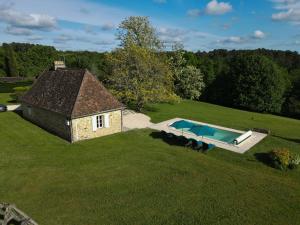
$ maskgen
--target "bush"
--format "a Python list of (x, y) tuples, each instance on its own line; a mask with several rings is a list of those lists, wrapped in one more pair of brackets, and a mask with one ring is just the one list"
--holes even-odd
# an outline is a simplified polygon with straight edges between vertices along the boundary
[(300, 155), (296, 154), (293, 154), (291, 157), (289, 167), (291, 168), (289, 169), (294, 169), (298, 167), (300, 164)]
[(277, 149), (270, 152), (270, 158), (272, 161), (273, 166), (278, 169), (285, 170), (288, 168), (290, 161), (290, 151), (288, 149), (282, 148), (284, 149)]
[(21, 87), (17, 87), (13, 88), (14, 92), (13, 96), (17, 102), (18, 101), (19, 101), (22, 96), (31, 88), (27, 86), (19, 86)]
[(287, 168), (293, 169), (297, 168), (300, 163), (300, 156), (296, 154), (292, 154), (289, 149), (284, 148), (280, 149), (272, 150), (269, 154), (273, 167), (278, 168), (276, 169), (284, 170), (289, 169)]

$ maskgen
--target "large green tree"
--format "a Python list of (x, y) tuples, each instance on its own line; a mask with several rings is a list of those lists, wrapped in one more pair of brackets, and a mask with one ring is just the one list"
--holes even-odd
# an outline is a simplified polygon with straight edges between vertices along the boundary
[(155, 29), (151, 24), (148, 18), (149, 17), (137, 16), (132, 16), (122, 21), (118, 28), (117, 38), (120, 42), (120, 45), (123, 47), (129, 46), (136, 45), (142, 48), (145, 48), (157, 51), (158, 50), (162, 49), (163, 45), (159, 38), (158, 37)]
[(4, 54), (5, 54), (4, 57), (5, 70), (7, 75), (8, 76), (10, 77), (19, 76), (18, 67), (16, 56), (14, 50), (11, 45), (7, 44), (3, 44)]
[(284, 95), (286, 88), (286, 74), (276, 64), (266, 57), (257, 55), (246, 55), (242, 54), (233, 58), (230, 63), (230, 70), (226, 77), (227, 78), (226, 82), (230, 83), (228, 91), (227, 89), (227, 94), (232, 97), (232, 101), (235, 106), (261, 112), (273, 112), (277, 113), (281, 112), (281, 108), (284, 101)]
[(140, 111), (147, 103), (168, 101), (176, 99), (176, 97), (173, 93), (173, 77), (166, 58), (158, 54), (160, 48), (159, 39), (156, 35), (155, 30), (146, 17), (130, 17), (121, 23), (117, 37), (121, 42), (121, 47), (106, 56), (109, 64), (109, 83), (114, 93), (124, 102), (133, 105), (135, 109)]
[(114, 93), (124, 102), (128, 104), (133, 104), (134, 108), (139, 111), (149, 102), (159, 102), (168, 101), (175, 98), (172, 91), (173, 87), (172, 75), (167, 64), (154, 53), (144, 48), (134, 45), (132, 45), (125, 48), (119, 49), (108, 55), (108, 61), (110, 62), (111, 76), (109, 76), (109, 80)]

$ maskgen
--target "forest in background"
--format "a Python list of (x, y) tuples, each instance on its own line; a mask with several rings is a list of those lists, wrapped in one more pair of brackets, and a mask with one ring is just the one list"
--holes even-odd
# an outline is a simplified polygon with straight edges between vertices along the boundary
[[(205, 101), (221, 105), (261, 112), (268, 112), (287, 116), (291, 117), (300, 118), (300, 56), (297, 52), (260, 49), (255, 50), (216, 50), (209, 52), (184, 52), (185, 63), (201, 70), (205, 85), (202, 95), (197, 100)], [(0, 48), (0, 77), (8, 76), (18, 76), (31, 79), (51, 68), (54, 60), (65, 60), (66, 64), (68, 68), (87, 68), (103, 82), (106, 83), (109, 78), (109, 74), (110, 66), (105, 57), (106, 53), (91, 52), (85, 51), (80, 52), (74, 51), (58, 51), (54, 47), (21, 43), (12, 43), (10, 44), (3, 44)], [(171, 51), (169, 52), (162, 52), (163, 57), (171, 58), (175, 53)], [(258, 96), (264, 96), (264, 98), (258, 98), (257, 101), (251, 101)], [(259, 74), (267, 74), (267, 76), (262, 76)], [(272, 102), (269, 106), (267, 102)]]

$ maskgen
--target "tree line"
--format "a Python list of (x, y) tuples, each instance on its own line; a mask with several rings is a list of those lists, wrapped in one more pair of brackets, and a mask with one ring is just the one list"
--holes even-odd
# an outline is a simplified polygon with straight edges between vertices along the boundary
[(253, 50), (216, 50), (209, 52), (193, 52), (185, 51), (180, 43), (176, 43), (171, 51), (167, 51), (158, 36), (155, 29), (146, 17), (129, 17), (120, 24), (116, 36), (120, 43), (119, 47), (110, 52), (101, 53), (95, 52), (58, 51), (54, 47), (21, 43), (3, 44), (0, 48), (0, 76), (20, 76), (28, 78), (32, 78), (52, 67), (54, 60), (65, 60), (67, 67), (72, 68), (87, 68), (109, 87), (120, 100), (140, 110), (147, 104), (151, 102), (172, 102), (177, 101), (181, 98), (199, 100), (227, 106), (260, 112), (265, 112), (300, 118), (300, 55), (296, 52), (261, 49)]

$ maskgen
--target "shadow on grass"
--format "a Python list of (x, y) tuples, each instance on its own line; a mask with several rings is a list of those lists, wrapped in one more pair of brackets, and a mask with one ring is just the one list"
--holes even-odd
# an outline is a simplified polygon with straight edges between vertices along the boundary
[(152, 132), (150, 135), (151, 137), (155, 139), (159, 139), (172, 146), (175, 146), (184, 147), (194, 151), (201, 152), (206, 154), (209, 150), (210, 151), (209, 145), (208, 145), (204, 143), (200, 145), (195, 140), (187, 139), (186, 137), (182, 136), (174, 136), (174, 135), (163, 132)]
[(254, 155), (257, 160), (262, 163), (268, 166), (273, 168), (273, 164), (271, 159), (268, 153), (255, 153)]
[(12, 112), (14, 113), (20, 117), (25, 120), (25, 118), (23, 116), (23, 112), (20, 110), (16, 110)]
[(300, 139), (296, 139), (284, 137), (273, 135), (273, 137), (279, 138), (287, 141), (294, 142), (300, 144)]
[(185, 137), (168, 137), (168, 135), (162, 132), (153, 132), (149, 135), (154, 139), (158, 139), (162, 140), (166, 143), (173, 146), (180, 146), (185, 147), (187, 145), (188, 141)]

